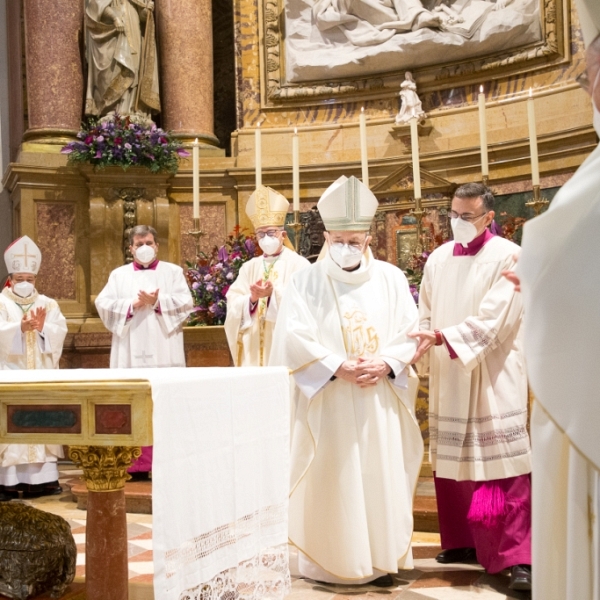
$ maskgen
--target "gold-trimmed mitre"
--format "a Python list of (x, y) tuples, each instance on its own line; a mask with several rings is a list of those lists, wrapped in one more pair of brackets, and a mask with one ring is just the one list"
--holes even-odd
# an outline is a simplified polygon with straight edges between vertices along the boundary
[(600, 2), (597, 0), (576, 0), (576, 4), (585, 45), (587, 48), (600, 33)]
[(37, 275), (41, 264), (41, 253), (38, 247), (32, 239), (27, 236), (24, 236), (14, 241), (6, 250), (4, 254), (4, 259), (8, 273), (29, 273)]
[(362, 182), (353, 176), (349, 178), (341, 176), (323, 193), (317, 205), (320, 214), (327, 231), (366, 231), (370, 229), (371, 223), (378, 206), (377, 198)]
[(255, 230), (261, 227), (275, 226), (280, 227), (284, 226), (289, 206), (289, 202), (283, 195), (268, 187), (261, 185), (253, 192), (248, 201), (246, 207), (246, 213), (253, 225)]

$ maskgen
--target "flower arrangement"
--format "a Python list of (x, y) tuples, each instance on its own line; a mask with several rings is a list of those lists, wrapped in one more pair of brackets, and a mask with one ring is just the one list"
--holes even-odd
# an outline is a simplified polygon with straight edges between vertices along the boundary
[(176, 173), (179, 165), (179, 158), (191, 156), (185, 149), (166, 132), (157, 126), (148, 118), (138, 115), (122, 116), (115, 113), (110, 113), (101, 119), (90, 118), (77, 135), (78, 141), (71, 142), (61, 149), (61, 154), (67, 154), (70, 164), (89, 163), (98, 168), (110, 166), (120, 166), (125, 170), (131, 166), (144, 166), (153, 173), (163, 172)]
[(226, 295), (229, 288), (238, 276), (240, 268), (244, 263), (260, 253), (255, 237), (237, 226), (230, 235), (224, 245), (219, 248), (215, 246), (210, 256), (204, 255), (198, 260), (197, 264), (188, 263), (188, 269), (186, 274), (193, 298), (195, 306), (187, 324), (191, 326), (204, 325), (224, 325), (226, 314)]

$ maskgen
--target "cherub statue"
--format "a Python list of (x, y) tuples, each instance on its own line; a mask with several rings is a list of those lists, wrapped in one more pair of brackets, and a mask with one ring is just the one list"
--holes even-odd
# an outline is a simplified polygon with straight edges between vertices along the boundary
[(401, 83), (399, 95), (401, 100), (401, 107), (395, 119), (396, 124), (401, 124), (409, 122), (411, 118), (416, 118), (420, 121), (428, 117), (422, 108), (422, 103), (417, 94), (417, 86), (412, 76), (411, 72), (405, 72), (405, 80)]

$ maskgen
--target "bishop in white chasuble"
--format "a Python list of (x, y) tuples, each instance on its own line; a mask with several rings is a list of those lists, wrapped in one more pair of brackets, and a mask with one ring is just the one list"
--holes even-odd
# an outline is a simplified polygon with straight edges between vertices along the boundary
[(289, 204), (285, 197), (270, 188), (261, 185), (251, 196), (246, 207), (246, 212), (254, 226), (259, 245), (264, 254), (243, 264), (237, 277), (227, 292), (227, 314), (225, 322), (225, 330), (235, 366), (264, 366), (268, 364), (272, 341), (273, 332), (284, 291), (293, 273), (307, 267), (310, 263), (292, 249), (285, 247), (288, 242), (284, 226)]
[(502, 271), (513, 268), (519, 247), (506, 239), (492, 235), (487, 229), (493, 218), (493, 195), (481, 184), (468, 184), (458, 189), (452, 202), (451, 221), (455, 239), (433, 251), (426, 263), (419, 298), (420, 325), (418, 357), (430, 348), (429, 426), (431, 460), (436, 479), (436, 490), (443, 551), (437, 558), (439, 562), (459, 562), (476, 554), (480, 563), (492, 574), (513, 567), (512, 589), (530, 589), (530, 491), (531, 453), (527, 428), (528, 394), (521, 338), (522, 302), (513, 285), (502, 276)]
[[(66, 321), (56, 301), (38, 293), (34, 286), (41, 261), (41, 254), (35, 243), (29, 237), (25, 236), (15, 241), (5, 252), (5, 262), (10, 274), (9, 287), (5, 287), (0, 295), (0, 368), (5, 369), (57, 369), (67, 331)], [(10, 496), (17, 496), (16, 485), (23, 490), (25, 497), (59, 493), (57, 459), (63, 457), (62, 445), (24, 444), (0, 444), (0, 493)]]
[(368, 247), (367, 231), (378, 202), (369, 190), (355, 178), (342, 178), (329, 188), (318, 203), (332, 245), (322, 261), (293, 275), (283, 300), (275, 330), (270, 365), (285, 365), (293, 371), (295, 384), (292, 403), (290, 521), (289, 540), (299, 551), (299, 570), (303, 576), (330, 583), (358, 584), (376, 580), (379, 585), (393, 585), (389, 573), (412, 567), (411, 538), (413, 527), (412, 504), (423, 452), (423, 442), (414, 411), (418, 381), (408, 366), (417, 344), (406, 336), (417, 327), (417, 310), (402, 272), (390, 264), (375, 260)]

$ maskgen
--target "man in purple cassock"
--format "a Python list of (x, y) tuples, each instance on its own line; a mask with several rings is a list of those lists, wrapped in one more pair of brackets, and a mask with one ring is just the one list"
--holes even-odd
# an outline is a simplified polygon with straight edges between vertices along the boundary
[(520, 247), (488, 230), (494, 219), (494, 197), (484, 185), (471, 183), (461, 186), (455, 193), (450, 214), (454, 240), (434, 250), (427, 261), (420, 291), (420, 331), (412, 335), (420, 339), (415, 362), (429, 351), (430, 375), (430, 451), (435, 480), (442, 548), (437, 560), (442, 563), (466, 562), (476, 559), (491, 573), (511, 569), (510, 589), (531, 590), (531, 448), (527, 429), (528, 393), (521, 338), (522, 300), (512, 284), (501, 275), (503, 270), (513, 270)]

